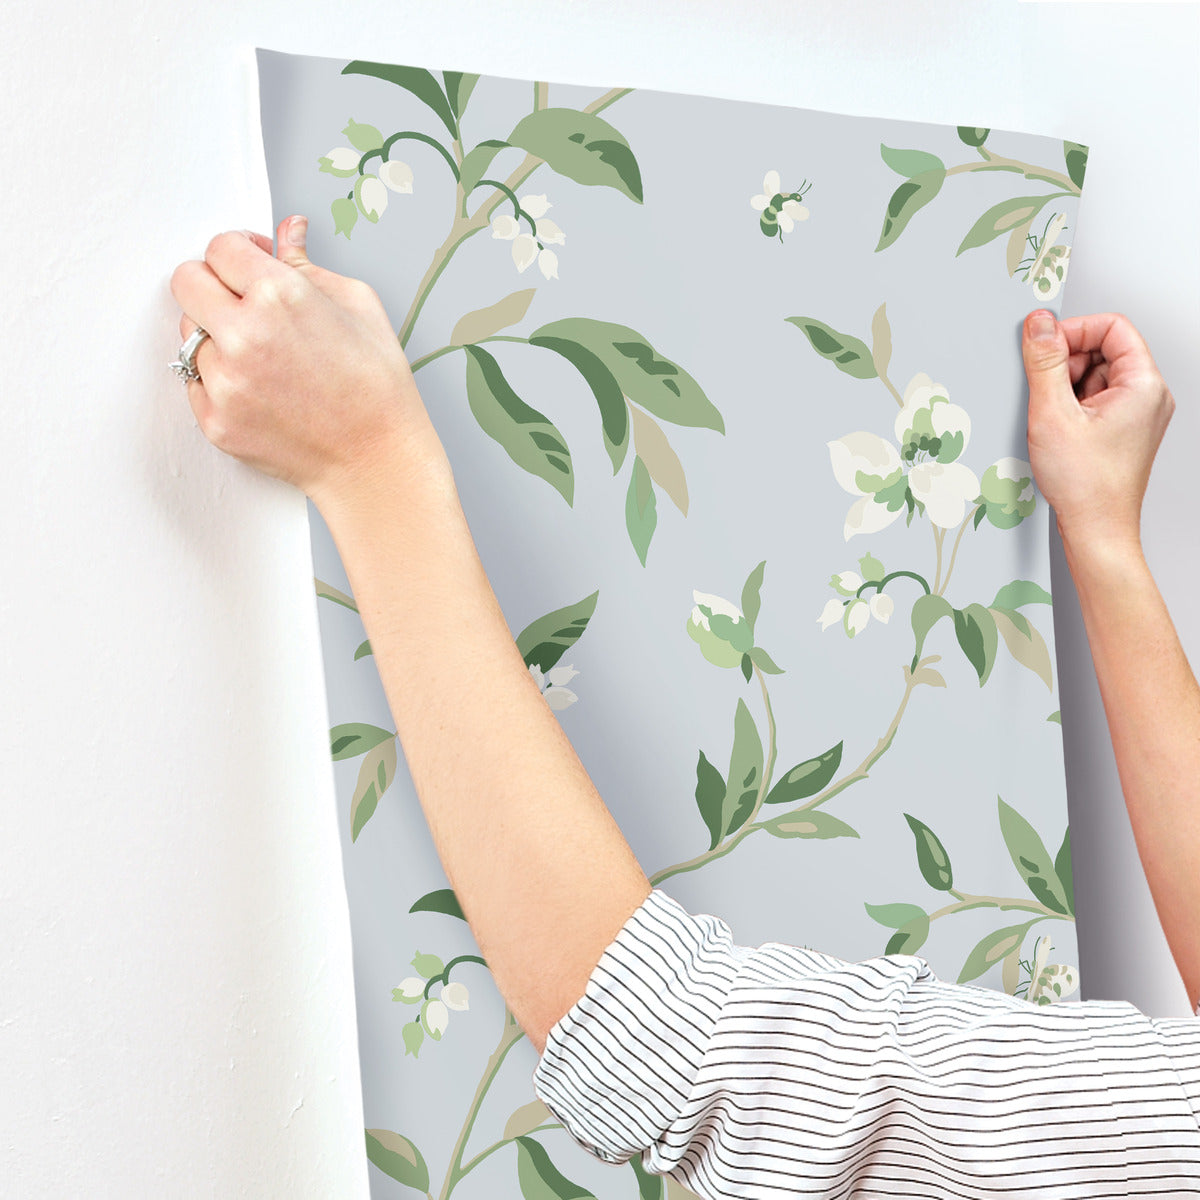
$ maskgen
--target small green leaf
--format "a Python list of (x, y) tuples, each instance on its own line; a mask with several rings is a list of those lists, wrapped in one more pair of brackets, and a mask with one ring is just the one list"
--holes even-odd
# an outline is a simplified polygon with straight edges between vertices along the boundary
[(449, 104), (456, 118), (460, 118), (479, 79), (479, 75), (460, 72), (444, 71), (443, 76), (444, 85)]
[(1058, 914), (1069, 915), (1071, 910), (1065, 890), (1041, 838), (1025, 818), (998, 797), (1000, 827), (1007, 848), (1014, 864), (1035, 899)]
[(330, 600), (354, 612), (358, 613), (358, 608), (352, 597), (329, 584), (314, 577), (315, 590), (318, 597)]
[(892, 170), (909, 179), (924, 172), (933, 171), (945, 171), (945, 166), (941, 159), (931, 153), (914, 149), (892, 149), (881, 143), (880, 149), (883, 160)]
[(862, 578), (865, 582), (881, 582), (886, 574), (883, 563), (872, 554), (868, 553), (859, 558), (859, 565)]
[(1089, 147), (1078, 143), (1064, 140), (1063, 145), (1065, 162), (1067, 167), (1069, 177), (1076, 187), (1082, 189), (1088, 160)]
[(799, 328), (805, 335), (813, 349), (845, 373), (859, 379), (875, 378), (877, 374), (870, 349), (861, 340), (839, 332), (815, 318), (796, 316), (784, 319)]
[(423, 953), (417, 952), (412, 961), (412, 965), (422, 977), (428, 980), (441, 976), (445, 970), (445, 963), (439, 956), (429, 953)]
[(843, 742), (839, 742), (821, 755), (801, 762), (782, 775), (771, 788), (764, 800), (764, 804), (790, 803), (815, 796), (830, 783), (840, 764), (843, 750)]
[(918, 860), (918, 866), (925, 881), (936, 890), (947, 891), (953, 887), (953, 876), (951, 863), (943, 845), (931, 829), (918, 819), (908, 814), (903, 814), (914, 835)]
[(885, 948), (885, 954), (915, 954), (928, 938), (930, 926), (930, 917), (921, 909), (918, 914), (899, 928), (889, 940)]
[(929, 632), (940, 619), (954, 613), (953, 606), (941, 596), (933, 594), (920, 596), (914, 603), (911, 612), (911, 622), (916, 640), (914, 655), (914, 660), (919, 658)]
[(746, 823), (753, 809), (762, 782), (763, 762), (763, 749), (761, 739), (752, 716), (744, 700), (739, 697), (735, 711), (733, 741), (722, 810), (722, 837), (730, 835)]
[(709, 849), (715, 849), (720, 842), (723, 826), (723, 809), (726, 792), (726, 784), (720, 773), (707, 759), (700, 749), (696, 770), (697, 780), (695, 795), (698, 809), (710, 833), (711, 840)]
[(1021, 925), (1008, 926), (987, 935), (972, 949), (957, 980), (958, 984), (964, 984), (980, 976), (996, 963), (1005, 958), (1015, 949), (1019, 948), (1026, 934), (1038, 918)]
[(817, 809), (797, 814), (784, 814), (765, 823), (763, 827), (775, 837), (786, 838), (819, 839), (823, 840), (841, 837), (859, 838), (858, 832), (846, 823), (821, 810)]
[(334, 726), (330, 732), (332, 757), (335, 761), (358, 756), (368, 751), (386, 739), (395, 738), (396, 733), (373, 725), (361, 723), (348, 723)]
[(626, 524), (628, 535), (641, 563), (645, 567), (648, 548), (657, 524), (656, 500), (648, 471), (640, 458), (635, 456), (633, 469), (626, 497)]
[(549, 482), (569, 505), (573, 504), (574, 478), (570, 452), (561, 433), (545, 416), (522, 401), (507, 382), (495, 358), (478, 345), (466, 345), (466, 382), (469, 405), (483, 431), (498, 442), (516, 464), (526, 471)]
[(515, 1138), (518, 1158), (518, 1180), (524, 1200), (595, 1200), (593, 1194), (564, 1177), (552, 1163), (546, 1150), (538, 1141), (526, 1136)]
[(990, 128), (957, 126), (957, 130), (961, 141), (970, 146), (977, 147), (985, 142), (990, 132)]
[(767, 674), (779, 674), (784, 673), (784, 669), (777, 666), (764, 648), (755, 646), (749, 652), (751, 661)]
[(515, 640), (526, 666), (535, 665), (544, 672), (548, 671), (579, 638), (586, 629), (595, 609), (598, 595), (598, 590), (576, 603), (553, 610), (536, 619), (524, 628)]
[(597, 115), (568, 108), (547, 108), (532, 112), (520, 120), (508, 138), (509, 142), (544, 160), (554, 170), (580, 184), (611, 186), (640, 204), (643, 198), (641, 175), (635, 155), (626, 140), (615, 127)]
[(1063, 888), (1063, 892), (1070, 914), (1075, 915), (1074, 904), (1073, 871), (1069, 826), (1065, 833), (1064, 838), (1054, 862), (1054, 872)]
[(748, 653), (743, 653), (740, 664), (740, 666), (746, 682), (750, 681), (753, 669), (753, 661)]
[(462, 920), (466, 920), (456, 895), (452, 888), (444, 888), (432, 891), (421, 897), (410, 906), (409, 913), (425, 912), (438, 913), (455, 917)]
[(1037, 215), (1048, 201), (1055, 198), (1055, 193), (1039, 196), (1026, 196), (1009, 198), (987, 209), (966, 234), (956, 253), (956, 257), (967, 249), (981, 246), (1027, 222)]
[(372, 655), (373, 653), (369, 640), (364, 640), (357, 648), (353, 657), (355, 662), (364, 657)]
[(904, 230), (914, 214), (934, 199), (941, 189), (945, 176), (945, 169), (940, 167), (921, 172), (899, 185), (890, 198), (887, 207), (879, 241), (875, 249), (876, 253), (893, 244)]
[(1016, 580), (1001, 587), (989, 607), (1015, 610), (1032, 603), (1052, 604), (1052, 596), (1037, 584), (1030, 581)]
[(908, 923), (927, 915), (923, 909), (913, 904), (905, 903), (897, 903), (882, 905), (874, 905), (867, 903), (864, 906), (868, 914), (872, 919), (888, 928), (899, 929)]
[(465, 155), (460, 168), (460, 184), (465, 198), (478, 185), (498, 152), (508, 147), (508, 143), (497, 139), (490, 139), (481, 142)]
[(763, 580), (765, 568), (765, 559), (751, 571), (743, 585), (740, 608), (752, 632), (760, 610), (761, 604), (760, 592)]
[(351, 117), (342, 132), (356, 150), (361, 154), (382, 147), (384, 138), (378, 128), (371, 125), (357, 122)]
[(450, 344), (459, 346), (481, 341), (522, 320), (537, 289), (530, 288), (516, 291), (490, 306), (467, 313), (457, 322), (450, 336)]
[(417, 1147), (403, 1135), (384, 1129), (365, 1129), (367, 1158), (389, 1177), (406, 1186), (421, 1192), (427, 1192), (431, 1183), (427, 1166)]
[(955, 633), (959, 644), (978, 676), (981, 688), (990, 675), (995, 659), (998, 642), (996, 623), (990, 612), (979, 604), (970, 604), (963, 610), (954, 610)]
[(335, 224), (334, 234), (342, 233), (349, 241), (351, 232), (358, 220), (358, 207), (354, 200), (348, 197), (341, 197), (331, 202), (331, 211)]
[(1045, 719), (1049, 722), (1057, 724), (1061, 726), (1061, 710), (1057, 710)]
[(443, 122), (452, 138), (459, 137), (457, 121), (446, 96), (437, 80), (427, 69), (414, 67), (356, 60), (348, 63), (342, 70), (342, 74), (358, 74), (378, 78), (403, 88), (425, 103)]
[(379, 801), (394, 779), (397, 762), (397, 748), (396, 739), (393, 735), (371, 749), (363, 758), (351, 804), (351, 826), (352, 842), (356, 840), (363, 827), (373, 814)]

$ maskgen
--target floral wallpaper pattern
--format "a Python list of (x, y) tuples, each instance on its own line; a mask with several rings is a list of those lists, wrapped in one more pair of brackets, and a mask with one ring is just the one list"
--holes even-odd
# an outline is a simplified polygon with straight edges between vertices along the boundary
[[(1052, 1004), (1076, 994), (1074, 903), (1055, 685), (1046, 513), (1024, 454), (1020, 320), (1033, 306), (1061, 304), (1089, 148), (1066, 140), (972, 126), (945, 127), (617, 87), (603, 89), (374, 62), (304, 58), (259, 51), (263, 128), (276, 217), (307, 211), (313, 261), (371, 282), (384, 299), (453, 466), (471, 529), (525, 661), (653, 880), (693, 910), (722, 914), (744, 944), (781, 939), (850, 957), (920, 952), (942, 976)], [(314, 509), (313, 544), (352, 925), (373, 1196), (675, 1199), (689, 1193), (632, 1162), (618, 1169), (582, 1155), (531, 1091), (536, 1056), (495, 989), (437, 862), (336, 553)]]

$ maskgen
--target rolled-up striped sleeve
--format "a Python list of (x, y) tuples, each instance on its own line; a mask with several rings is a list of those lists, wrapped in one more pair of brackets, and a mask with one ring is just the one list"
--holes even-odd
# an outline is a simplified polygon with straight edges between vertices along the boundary
[(534, 1090), (577, 1143), (597, 1158), (616, 1165), (638, 1155), (648, 1173), (669, 1174), (705, 1200), (745, 1197), (949, 1196), (999, 1200), (1036, 1192), (1060, 1198), (1200, 1195), (1200, 1020), (1154, 1021), (1125, 1002), (1093, 1001), (1039, 1007), (988, 989), (944, 983), (920, 956), (890, 955), (856, 963), (781, 943), (735, 946), (728, 924), (711, 915), (693, 915), (657, 887), (623, 925), (592, 972), (583, 995), (553, 1026), (534, 1074)]

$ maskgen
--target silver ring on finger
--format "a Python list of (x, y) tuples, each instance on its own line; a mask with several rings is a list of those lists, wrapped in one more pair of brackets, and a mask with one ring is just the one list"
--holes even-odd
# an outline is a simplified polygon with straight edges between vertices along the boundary
[(177, 360), (167, 364), (183, 382), (195, 381), (203, 382), (195, 363), (195, 356), (201, 344), (212, 335), (198, 325), (182, 345), (178, 352)]

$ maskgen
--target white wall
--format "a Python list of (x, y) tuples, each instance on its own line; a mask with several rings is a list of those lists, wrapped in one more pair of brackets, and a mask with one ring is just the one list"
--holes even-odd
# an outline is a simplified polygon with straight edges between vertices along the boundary
[[(1148, 551), (1187, 646), (1200, 645), (1191, 496), (1197, 435), (1197, 180), (1197, 6), (975, 3), (721, 1), (409, 4), (370, 0), (153, 5), (124, 0), (97, 7), (57, 1), (5, 14), (5, 171), (0, 203), (3, 584), (0, 588), (0, 855), (0, 1191), (11, 1197), (340, 1197), (366, 1194), (349, 941), (338, 849), (304, 505), (300, 496), (225, 459), (205, 444), (165, 363), (179, 345), (167, 278), (223, 227), (269, 227), (250, 78), (252, 46), (586, 83), (632, 85), (923, 120), (982, 124), (1064, 135), (1093, 145), (1065, 311), (1125, 310), (1142, 329), (1181, 405), (1146, 509)], [(1065, 577), (1055, 583), (1086, 985), (1091, 995), (1129, 998), (1157, 1016), (1187, 1011), (1130, 842), (1098, 702)], [(1103, 954), (1115, 930), (1124, 949), (1118, 961)]]

